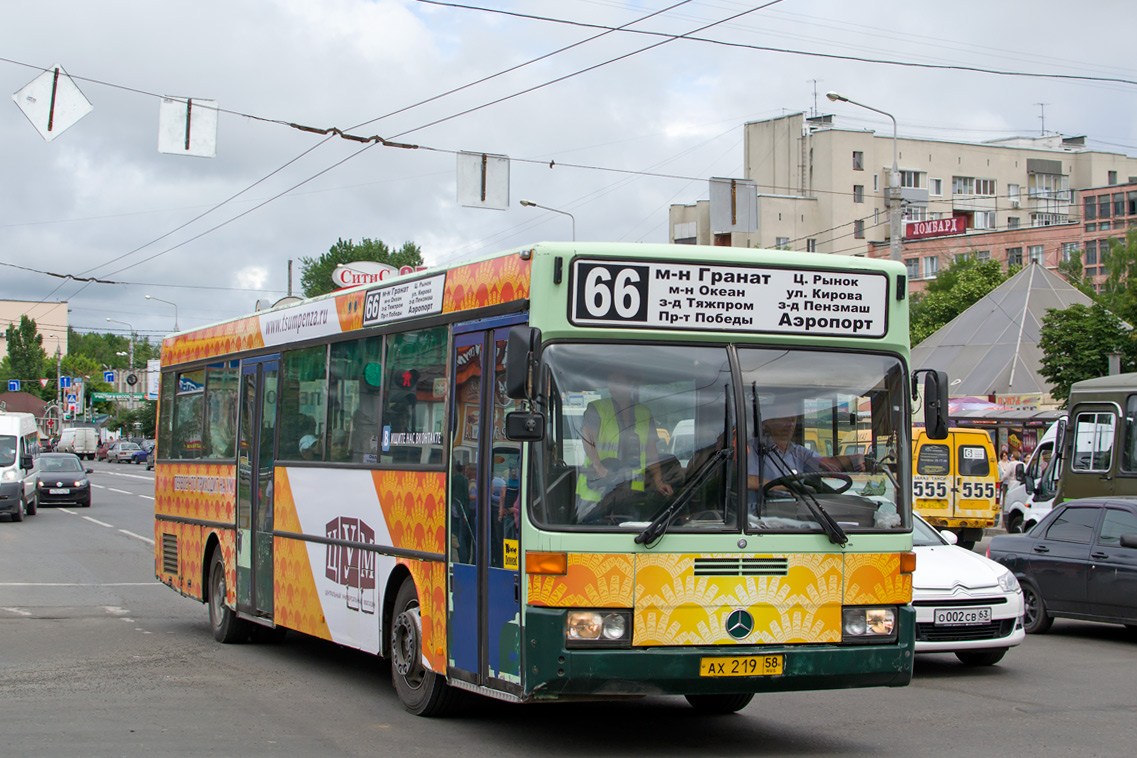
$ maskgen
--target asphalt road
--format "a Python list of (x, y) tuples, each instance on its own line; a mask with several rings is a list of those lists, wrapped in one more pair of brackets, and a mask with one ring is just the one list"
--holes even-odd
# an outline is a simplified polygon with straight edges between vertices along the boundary
[(479, 756), (754, 755), (1055, 756), (1129, 755), (1137, 738), (1137, 642), (1121, 627), (1058, 621), (1049, 635), (1031, 637), (991, 669), (966, 669), (952, 656), (919, 657), (913, 684), (907, 688), (764, 695), (735, 717), (698, 717), (680, 698), (650, 698), (633, 702), (518, 706), (477, 699), (457, 718), (427, 721), (407, 714), (396, 699), (384, 661), (292, 633), (280, 645), (219, 645), (210, 638), (205, 607), (158, 584), (153, 577), (152, 476), (140, 466), (96, 464), (93, 508), (47, 507), (21, 524), (0, 522), (0, 756), (329, 756), (444, 755)]

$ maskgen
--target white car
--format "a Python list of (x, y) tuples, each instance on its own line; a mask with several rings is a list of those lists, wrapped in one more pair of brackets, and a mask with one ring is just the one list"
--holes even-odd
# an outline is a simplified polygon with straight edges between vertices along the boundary
[(940, 533), (916, 514), (913, 526), (914, 549), (917, 556), (913, 582), (913, 605), (916, 611), (916, 653), (954, 653), (961, 662), (970, 666), (989, 666), (999, 662), (1009, 648), (1019, 644), (1026, 638), (1023, 623), (1024, 603), (1023, 594), (1015, 576), (1005, 567), (974, 552), (955, 546), (953, 533)]

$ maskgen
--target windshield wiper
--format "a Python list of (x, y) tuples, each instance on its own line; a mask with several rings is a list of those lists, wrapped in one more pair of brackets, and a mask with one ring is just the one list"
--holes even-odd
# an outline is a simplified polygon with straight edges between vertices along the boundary
[[(848, 535), (843, 529), (805, 486), (801, 479), (796, 477), (785, 477), (784, 487), (801, 502), (805, 503), (818, 520), (819, 524), (826, 533), (831, 543), (844, 547), (848, 541)], [(792, 471), (775, 444), (771, 446), (764, 452), (775, 456), (784, 471)], [(824, 472), (812, 472), (820, 476), (824, 476)], [(765, 491), (761, 496), (765, 498)]]
[(674, 497), (671, 503), (638, 535), (633, 540), (638, 544), (642, 544), (648, 547), (663, 536), (675, 514), (690, 501), (697, 489), (722, 462), (731, 458), (734, 453), (733, 447), (728, 446), (719, 449), (703, 464)]

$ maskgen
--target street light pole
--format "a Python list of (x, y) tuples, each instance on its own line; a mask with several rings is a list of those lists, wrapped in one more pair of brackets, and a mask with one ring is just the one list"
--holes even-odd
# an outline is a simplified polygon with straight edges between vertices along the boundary
[(836, 92), (830, 91), (826, 96), (831, 102), (845, 102), (886, 116), (892, 120), (893, 126), (893, 160), (889, 185), (890, 245), (890, 258), (895, 261), (902, 262), (901, 223), (902, 217), (900, 181), (898, 166), (898, 144), (897, 121), (892, 114), (850, 99)]
[(177, 304), (171, 301), (165, 300), (146, 294), (144, 298), (168, 304), (173, 306), (175, 311), (175, 317), (174, 330), (175, 332), (180, 331), (178, 321), (178, 308)]
[(521, 200), (520, 203), (522, 207), (533, 207), (568, 216), (572, 223), (572, 240), (576, 242), (575, 221), (575, 217), (569, 212), (545, 206), (526, 200)]
[(105, 321), (113, 323), (119, 323), (127, 326), (130, 330), (129, 343), (128, 374), (133, 371), (134, 357), (134, 331), (133, 327), (130, 323), (118, 320), (112, 319), (108, 317)]

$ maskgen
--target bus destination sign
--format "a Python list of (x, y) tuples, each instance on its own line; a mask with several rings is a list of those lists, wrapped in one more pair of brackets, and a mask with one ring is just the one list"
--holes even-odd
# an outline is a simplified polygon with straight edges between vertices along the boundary
[(364, 306), (363, 325), (368, 326), (408, 318), (441, 313), (445, 283), (445, 274), (429, 277), (369, 290), (366, 294)]
[(570, 322), (579, 326), (755, 332), (815, 336), (885, 337), (887, 328), (888, 276), (882, 273), (749, 266), (579, 259), (573, 262)]

